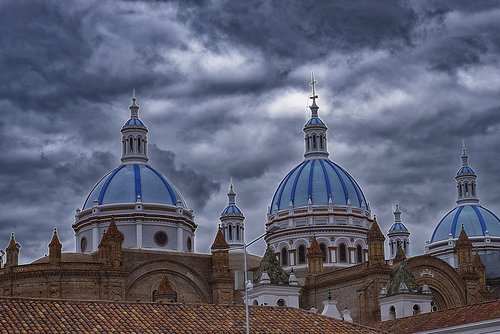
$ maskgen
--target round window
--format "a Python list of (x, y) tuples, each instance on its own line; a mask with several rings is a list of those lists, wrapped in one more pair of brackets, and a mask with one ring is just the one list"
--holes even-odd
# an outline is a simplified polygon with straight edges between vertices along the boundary
[(154, 238), (155, 243), (159, 246), (162, 247), (166, 246), (168, 242), (168, 238), (167, 234), (163, 231), (159, 231), (155, 233)]
[(190, 253), (192, 250), (192, 241), (190, 237), (188, 237), (187, 240), (187, 249)]
[(286, 306), (286, 303), (284, 299), (278, 299), (277, 302), (277, 306)]
[(80, 243), (81, 249), (81, 251), (82, 253), (86, 251), (87, 247), (87, 240), (84, 236), (81, 240), (81, 245)]

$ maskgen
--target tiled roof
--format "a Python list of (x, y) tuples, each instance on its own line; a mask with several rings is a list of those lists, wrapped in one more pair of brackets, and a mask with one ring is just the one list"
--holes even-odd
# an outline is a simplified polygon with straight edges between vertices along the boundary
[(216, 237), (211, 247), (212, 250), (222, 250), (229, 249), (229, 246), (226, 241), (221, 228), (219, 228), (217, 232)]
[(487, 302), (480, 304), (467, 306), (451, 309), (412, 316), (399, 319), (386, 321), (373, 324), (371, 326), (390, 332), (403, 334), (434, 330), (435, 329), (444, 328), (473, 323), (482, 321), (500, 319), (500, 300)]
[[(191, 305), (181, 304), (138, 303), (83, 301), (26, 299), (1, 297), (0, 302), (0, 333), (149, 333), (245, 333), (245, 307), (240, 305), (227, 306), (204, 304)], [(283, 307), (250, 306), (250, 328), (252, 333), (337, 333), (341, 334), (372, 333), (385, 333), (382, 331), (341, 321), (293, 308)]]

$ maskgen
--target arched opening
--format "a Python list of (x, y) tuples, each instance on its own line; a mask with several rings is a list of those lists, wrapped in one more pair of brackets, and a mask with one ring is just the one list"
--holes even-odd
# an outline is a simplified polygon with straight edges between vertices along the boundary
[(323, 255), (323, 262), (327, 262), (327, 248), (325, 244), (323, 243), (321, 243), (320, 246), (321, 251)]
[(465, 183), (465, 194), (466, 196), (469, 195), (468, 183)]
[(304, 245), (300, 245), (298, 249), (298, 263), (300, 264), (304, 264), (306, 261), (306, 250)]
[(413, 315), (416, 315), (421, 313), (421, 310), (419, 305), (415, 304), (414, 306), (413, 304)]
[(288, 252), (286, 248), (284, 246), (281, 250), (281, 262), (282, 266), (287, 266), (288, 264)]
[(356, 250), (357, 259), (357, 263), (362, 263), (363, 261), (363, 251), (361, 245), (357, 245)]
[(228, 235), (229, 233), (228, 238), (229, 240), (233, 240), (233, 232), (232, 225), (229, 225), (228, 230)]
[(187, 248), (188, 252), (191, 252), (192, 250), (192, 241), (190, 237), (188, 237), (187, 240)]
[(320, 149), (323, 149), (323, 136), (321, 135), (320, 134), (319, 139)]
[(394, 306), (390, 306), (389, 311), (389, 319), (391, 320), (396, 319), (396, 310)]
[(254, 300), (252, 303), (253, 306), (258, 306), (259, 305), (257, 300)]
[(137, 149), (138, 153), (141, 153), (141, 137), (139, 136), (137, 140)]
[(309, 139), (310, 139), (308, 135), (305, 139), (306, 143), (307, 150), (310, 150), (310, 143)]
[(281, 306), (282, 308), (282, 306), (286, 306), (286, 303), (284, 299), (281, 298), (277, 300), (276, 304), (277, 306)]
[(344, 243), (340, 243), (342, 244), (339, 244), (339, 262), (347, 262), (347, 252), (346, 245)]
[(476, 196), (476, 186), (473, 182), (471, 185), (472, 191), (472, 196)]
[(129, 152), (132, 153), (133, 153), (133, 139), (131, 136), (129, 139)]
[(438, 308), (435, 302), (434, 301), (433, 299), (431, 302), (431, 312), (434, 312), (438, 311)]
[(314, 133), (312, 137), (313, 139), (313, 149), (316, 149), (317, 147), (316, 139), (316, 135)]
[(236, 240), (240, 240), (240, 226), (238, 225), (236, 225)]

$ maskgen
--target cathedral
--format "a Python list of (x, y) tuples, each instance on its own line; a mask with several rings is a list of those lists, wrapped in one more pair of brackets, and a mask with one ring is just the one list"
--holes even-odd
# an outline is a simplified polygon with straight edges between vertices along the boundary
[[(195, 234), (197, 227), (193, 210), (188, 207), (178, 188), (150, 163), (148, 155), (148, 129), (139, 116), (139, 107), (134, 96), (130, 106), (130, 117), (121, 128), (121, 163), (97, 181), (74, 216), (75, 252), (63, 253), (57, 230), (53, 231), (48, 254), (28, 264), (19, 264), (20, 245), (13, 234), (5, 249), (6, 257), (0, 268), (0, 296), (89, 300), (129, 301), (198, 304), (241, 304), (300, 307), (348, 321), (364, 324), (479, 303), (500, 297), (500, 220), (493, 212), (480, 205), (475, 171), (471, 168), (465, 145), (462, 150), (461, 165), (455, 177), (457, 184), (457, 205), (437, 224), (421, 255), (410, 254), (410, 230), (405, 226), (399, 206), (395, 205), (394, 222), (384, 235), (361, 187), (350, 173), (329, 158), (327, 126), (320, 118), (315, 88), (316, 82), (312, 77), (311, 116), (304, 126), (304, 157), (279, 183), (268, 207), (265, 240), (268, 248), (262, 257), (246, 253), (244, 213), (237, 204), (235, 186), (229, 185), (227, 206), (221, 210), (219, 225), (209, 254), (195, 252)], [(246, 280), (243, 273), (247, 266), (253, 278)]]

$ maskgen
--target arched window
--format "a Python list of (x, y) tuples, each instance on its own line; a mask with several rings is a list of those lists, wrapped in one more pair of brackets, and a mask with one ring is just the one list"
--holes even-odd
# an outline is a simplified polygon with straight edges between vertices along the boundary
[(357, 245), (356, 249), (357, 257), (357, 263), (362, 263), (363, 261), (363, 251), (361, 245)]
[(346, 245), (343, 243), (342, 242), (339, 246), (339, 262), (347, 262), (347, 252)]
[(323, 137), (321, 134), (319, 137), (319, 143), (320, 149), (323, 149)]
[(320, 246), (321, 252), (322, 250), (323, 258), (323, 262), (327, 262), (327, 249), (325, 244), (321, 243)]
[(240, 226), (238, 225), (236, 225), (236, 240), (240, 240)]
[(306, 144), (307, 150), (310, 150), (310, 140), (309, 142), (310, 139), (308, 135), (305, 140), (306, 140)]
[(133, 139), (131, 136), (129, 139), (129, 147), (130, 153), (133, 153)]
[(312, 137), (313, 139), (313, 149), (316, 149), (317, 147), (316, 140), (316, 136), (314, 133)]
[(416, 304), (413, 307), (413, 315), (416, 315), (421, 313), (420, 310), (420, 306)]
[(396, 318), (396, 310), (394, 306), (390, 306), (389, 311), (389, 320), (397, 319)]
[(465, 194), (466, 196), (469, 195), (468, 183), (465, 183)]
[(457, 185), (458, 191), (459, 196), (462, 196), (462, 188), (460, 184)]
[(229, 238), (227, 239), (232, 240), (233, 238), (233, 236), (232, 225), (229, 225), (228, 230)]
[(137, 149), (138, 153), (141, 153), (141, 139), (140, 135), (137, 139)]
[(280, 298), (279, 300), (278, 298), (276, 305), (279, 306), (286, 306), (286, 303), (284, 299)]
[(123, 150), (123, 154), (122, 152), (123, 156), (126, 152), (126, 147), (125, 140), (123, 140), (122, 142)]
[(187, 248), (188, 252), (191, 252), (192, 250), (192, 241), (190, 237), (188, 237), (187, 240)]
[(259, 305), (257, 300), (254, 300), (252, 303), (252, 305), (257, 306)]
[(476, 187), (474, 183), (471, 184), (472, 192), (472, 196), (476, 196)]
[(282, 266), (287, 266), (288, 264), (288, 253), (286, 248), (284, 246), (281, 251), (281, 260)]
[(306, 261), (306, 252), (305, 247), (304, 245), (300, 245), (298, 249), (298, 263), (301, 264), (305, 263)]

